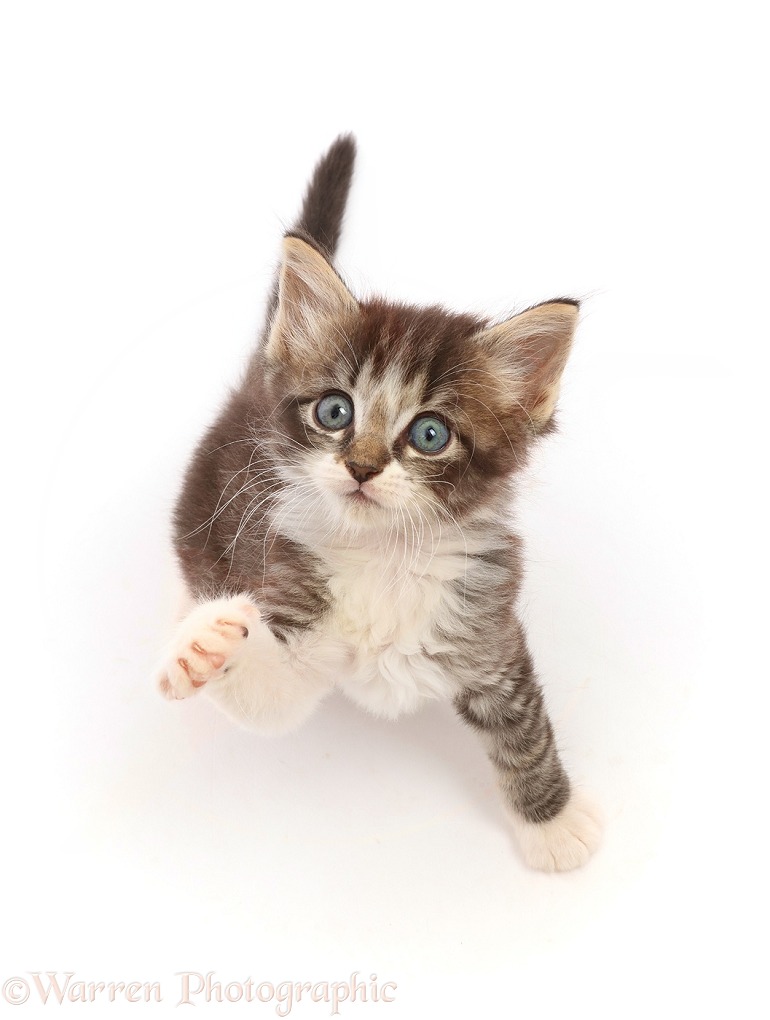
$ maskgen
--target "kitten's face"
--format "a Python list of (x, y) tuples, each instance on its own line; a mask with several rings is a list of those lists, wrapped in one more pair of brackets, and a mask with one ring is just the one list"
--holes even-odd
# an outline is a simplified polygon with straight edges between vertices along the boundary
[[(289, 239), (292, 244), (282, 272), (279, 308), (267, 346), (265, 372), (274, 413), (264, 440), (270, 444), (297, 514), (316, 524), (319, 515), (329, 526), (355, 532), (394, 529), (422, 537), (440, 527), (499, 512), (509, 476), (523, 464), (532, 438), (550, 424), (558, 375), (540, 354), (544, 333), (555, 330), (569, 339), (577, 310), (570, 304), (549, 306), (550, 315), (535, 309), (516, 318), (534, 317), (537, 328), (519, 323), (519, 346), (513, 358), (509, 325), (492, 327), (472, 316), (451, 314), (438, 308), (420, 309), (378, 301), (357, 303), (321, 256), (301, 241)], [(528, 375), (537, 377), (534, 388), (528, 385)]]
[(309, 453), (298, 464), (303, 475), (318, 489), (331, 513), (341, 521), (365, 528), (401, 520), (405, 528), (410, 519), (419, 523), (429, 515), (431, 520), (447, 506), (440, 489), (453, 486), (449, 476), (460, 455), (460, 441), (445, 413), (427, 405), (425, 378), (408, 374), (395, 361), (384, 373), (378, 373), (370, 356), (357, 369), (338, 368), (339, 384), (317, 397), (305, 397), (295, 408)]
[(417, 310), (373, 302), (326, 333), (313, 358), (289, 360), (274, 375), (274, 388), (279, 406), (273, 449), (284, 464), (284, 476), (297, 483), (309, 500), (320, 501), (335, 523), (359, 530), (396, 525), (406, 530), (471, 516), (489, 502), (504, 477), (523, 459), (525, 447), (499, 398), (498, 385), (480, 353), (470, 359), (470, 339), (482, 328), (474, 318), (449, 315), (438, 310)]

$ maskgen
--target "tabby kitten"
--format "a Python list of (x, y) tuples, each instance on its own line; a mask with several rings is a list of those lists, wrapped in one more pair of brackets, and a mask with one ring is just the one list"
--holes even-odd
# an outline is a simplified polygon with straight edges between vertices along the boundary
[(160, 671), (159, 689), (172, 700), (203, 692), (238, 723), (271, 734), (298, 726), (334, 686), (372, 713), (392, 718), (417, 709), (425, 699), (451, 699), (458, 713), (484, 739), (526, 861), (536, 869), (563, 870), (581, 865), (598, 845), (599, 827), (595, 809), (572, 789), (560, 760), (521, 624), (513, 611), (521, 580), (520, 540), (506, 527), (512, 481), (536, 439), (551, 430), (559, 384), (578, 316), (578, 303), (564, 298), (536, 306), (496, 325), (472, 315), (354, 297), (331, 264), (338, 240), (356, 151), (352, 137), (340, 137), (316, 167), (296, 226), (284, 237), (282, 262), (270, 301), (264, 334), (235, 390), (193, 455), (174, 514), (175, 547), (184, 580), (187, 604)]

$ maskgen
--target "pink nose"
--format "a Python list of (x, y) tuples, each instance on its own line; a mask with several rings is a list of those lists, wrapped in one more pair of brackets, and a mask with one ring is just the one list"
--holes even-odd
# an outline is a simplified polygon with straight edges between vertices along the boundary
[(381, 472), (382, 468), (372, 465), (365, 465), (352, 461), (346, 461), (345, 463), (348, 471), (357, 482), (362, 483), (368, 480)]

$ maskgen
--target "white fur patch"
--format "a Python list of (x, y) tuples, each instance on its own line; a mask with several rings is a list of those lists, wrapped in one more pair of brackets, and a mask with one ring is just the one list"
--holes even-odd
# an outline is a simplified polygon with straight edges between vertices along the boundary
[(598, 847), (601, 835), (601, 815), (595, 804), (581, 791), (574, 791), (570, 799), (561, 812), (549, 821), (542, 823), (529, 823), (517, 815), (512, 815), (515, 830), (525, 862), (532, 868), (548, 872), (572, 870), (583, 865)]
[(448, 544), (444, 550), (437, 548), (434, 554), (412, 549), (407, 542), (394, 537), (389, 544), (320, 551), (320, 555), (332, 572), (328, 585), (334, 600), (333, 611), (323, 626), (330, 639), (348, 646), (352, 664), (348, 674), (339, 678), (338, 684), (352, 700), (375, 714), (392, 718), (402, 713), (414, 711), (424, 699), (445, 699), (454, 693), (454, 682), (430, 656), (449, 649), (436, 633), (435, 623), (440, 619), (445, 625), (462, 612), (461, 600), (445, 582), (463, 575), (466, 559)]
[(336, 683), (352, 700), (375, 714), (392, 718), (417, 709), (424, 699), (448, 699), (456, 693), (456, 683), (432, 657), (453, 650), (440, 637), (437, 624), (456, 637), (466, 631), (463, 598), (454, 582), (466, 576), (469, 555), (497, 547), (477, 538), (466, 538), (456, 528), (425, 516), (413, 494), (413, 483), (399, 463), (391, 462), (361, 489), (376, 502), (350, 505), (350, 492), (359, 488), (345, 468), (331, 453), (315, 458), (307, 470), (320, 499), (306, 492), (299, 500), (294, 494), (279, 500), (274, 519), (281, 532), (294, 541), (309, 544), (326, 569), (332, 602), (331, 612), (319, 623), (319, 637), (348, 651), (349, 668), (334, 678)]

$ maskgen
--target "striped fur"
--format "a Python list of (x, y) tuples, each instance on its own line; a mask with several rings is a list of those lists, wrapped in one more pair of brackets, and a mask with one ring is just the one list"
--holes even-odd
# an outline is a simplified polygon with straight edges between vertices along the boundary
[[(238, 722), (268, 733), (298, 725), (335, 685), (371, 712), (390, 717), (418, 708), (428, 698), (452, 700), (462, 720), (481, 733), (528, 862), (537, 868), (558, 869), (580, 865), (596, 844), (596, 814), (575, 798), (562, 764), (515, 606), (522, 574), (519, 541), (506, 524), (513, 483), (535, 440), (552, 429), (555, 402), (577, 317), (577, 302), (559, 298), (496, 325), (474, 316), (354, 297), (332, 265), (352, 170), (354, 143), (347, 137), (337, 141), (315, 170), (297, 226), (288, 233), (265, 331), (245, 374), (192, 458), (175, 512), (175, 548), (193, 606), (170, 643), (160, 673), (160, 689), (172, 699), (203, 691)], [(411, 426), (426, 414), (448, 431), (448, 443), (438, 450), (420, 451)], [(323, 424), (318, 403), (328, 396), (349, 416), (339, 428)]]

